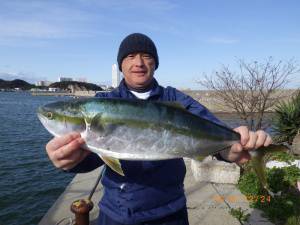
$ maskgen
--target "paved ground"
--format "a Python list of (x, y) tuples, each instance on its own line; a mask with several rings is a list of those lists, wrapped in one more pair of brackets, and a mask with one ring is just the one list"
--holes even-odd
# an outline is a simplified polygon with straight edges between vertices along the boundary
[[(240, 207), (250, 214), (250, 220), (244, 225), (273, 225), (264, 218), (260, 216), (260, 212), (249, 208), (248, 202), (245, 198), (234, 185), (217, 184), (213, 184), (205, 182), (195, 182), (190, 168), (189, 161), (186, 161), (187, 167), (187, 173), (185, 181), (185, 190), (188, 201), (187, 205), (188, 209), (190, 225), (239, 225), (241, 224), (236, 218), (232, 217), (229, 213), (230, 208), (236, 208)], [(82, 198), (87, 198), (98, 176), (100, 169), (98, 169), (90, 173), (84, 174), (78, 174), (67, 187), (65, 191), (57, 200), (40, 222), (39, 225), (70, 224), (67, 222), (75, 216), (70, 211), (70, 206), (73, 201)], [(91, 224), (95, 224), (96, 219), (99, 211), (97, 204), (102, 195), (102, 187), (99, 185), (92, 199), (95, 205), (90, 214)], [(63, 221), (60, 224), (59, 221)]]

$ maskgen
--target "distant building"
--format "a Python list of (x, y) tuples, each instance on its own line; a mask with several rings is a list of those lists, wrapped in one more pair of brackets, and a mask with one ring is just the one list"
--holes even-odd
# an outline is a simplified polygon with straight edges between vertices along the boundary
[(75, 79), (79, 82), (87, 83), (87, 79), (83, 77), (82, 77)]
[(36, 86), (49, 86), (51, 83), (52, 82), (46, 81), (37, 81), (36, 84)]
[(35, 88), (31, 88), (30, 91), (33, 92), (44, 92), (48, 90), (45, 89)]
[(58, 88), (49, 88), (47, 89), (51, 92), (57, 92), (61, 90)]
[(112, 87), (111, 86), (103, 84), (98, 84), (99, 88), (100, 87), (104, 90), (108, 90)]
[(112, 87), (114, 88), (118, 86), (120, 82), (120, 72), (118, 68), (117, 64), (113, 64), (112, 67)]
[(59, 81), (58, 79), (59, 82), (68, 81), (73, 81), (73, 79), (72, 78), (64, 77), (59, 77)]

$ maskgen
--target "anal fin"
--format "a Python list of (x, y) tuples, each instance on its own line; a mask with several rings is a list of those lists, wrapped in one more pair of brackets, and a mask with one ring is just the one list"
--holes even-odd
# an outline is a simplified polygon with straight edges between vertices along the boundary
[(99, 155), (101, 159), (105, 162), (105, 164), (111, 168), (111, 169), (117, 173), (122, 176), (126, 176), (125, 175), (122, 169), (121, 164), (119, 160), (111, 157), (107, 157), (105, 156)]

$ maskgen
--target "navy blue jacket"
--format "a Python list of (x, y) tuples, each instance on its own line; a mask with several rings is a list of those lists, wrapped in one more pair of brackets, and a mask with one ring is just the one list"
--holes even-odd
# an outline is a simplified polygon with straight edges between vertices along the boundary
[[(186, 201), (183, 183), (186, 171), (185, 165), (183, 159), (170, 159), (172, 160), (152, 161), (121, 161), (122, 168), (125, 174), (124, 178), (107, 167), (103, 176), (102, 181), (104, 188), (104, 194), (99, 204), (100, 210), (115, 220), (122, 223), (129, 224), (137, 223), (163, 217), (173, 213), (185, 207)], [(189, 111), (203, 118), (219, 123), (222, 123), (202, 105), (190, 97), (172, 87), (165, 88), (161, 86), (154, 80), (155, 83), (148, 100), (161, 101), (175, 101), (179, 103)], [(102, 165), (102, 161), (96, 154), (92, 153), (81, 163), (71, 170), (71, 172), (88, 172)], [(97, 93), (96, 97), (113, 97), (131, 99), (136, 98), (128, 89), (123, 79), (118, 88), (110, 92), (104, 93)]]

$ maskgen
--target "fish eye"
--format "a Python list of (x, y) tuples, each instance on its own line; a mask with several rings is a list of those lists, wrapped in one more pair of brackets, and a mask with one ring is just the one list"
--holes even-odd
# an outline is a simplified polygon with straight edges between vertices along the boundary
[(47, 112), (46, 116), (48, 119), (52, 119), (53, 115), (52, 112)]

